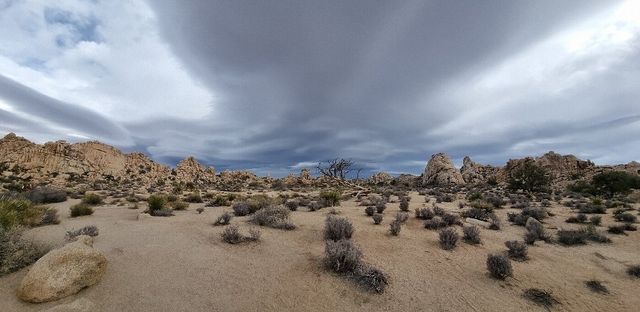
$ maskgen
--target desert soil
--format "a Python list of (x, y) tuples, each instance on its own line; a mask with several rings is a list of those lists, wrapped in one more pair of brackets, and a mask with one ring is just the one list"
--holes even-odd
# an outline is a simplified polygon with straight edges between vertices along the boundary
[[(399, 209), (397, 203), (388, 204), (383, 225), (375, 225), (354, 200), (344, 201), (337, 210), (352, 221), (356, 229), (354, 240), (363, 250), (365, 261), (387, 272), (391, 282), (383, 295), (365, 292), (350, 281), (324, 270), (322, 263), (324, 247), (322, 235), (325, 218), (330, 209), (309, 212), (303, 207), (291, 216), (298, 228), (292, 232), (261, 227), (262, 241), (232, 246), (221, 241), (220, 234), (224, 227), (210, 226), (215, 218), (231, 207), (206, 208), (200, 215), (194, 210), (204, 204), (191, 204), (187, 211), (178, 211), (173, 218), (151, 217), (138, 221), (137, 216), (145, 207), (136, 210), (110, 205), (100, 206), (92, 216), (68, 218), (68, 208), (79, 200), (49, 205), (59, 210), (62, 222), (58, 225), (40, 227), (29, 230), (28, 235), (36, 240), (59, 246), (63, 244), (65, 230), (93, 224), (101, 231), (93, 246), (109, 259), (107, 273), (101, 282), (74, 295), (53, 303), (27, 304), (16, 298), (15, 291), (28, 268), (0, 278), (0, 310), (4, 312), (17, 311), (39, 311), (80, 298), (90, 299), (103, 311), (492, 311), (542, 311), (546, 310), (522, 297), (523, 290), (534, 287), (551, 291), (560, 303), (551, 309), (557, 311), (638, 311), (640, 282), (626, 275), (626, 266), (640, 262), (640, 232), (630, 232), (629, 236), (608, 235), (614, 243), (567, 247), (539, 242), (529, 249), (530, 261), (514, 263), (514, 277), (500, 282), (488, 276), (485, 263), (487, 254), (505, 251), (504, 241), (523, 238), (524, 228), (507, 223), (506, 213), (517, 210), (508, 208), (496, 211), (503, 221), (503, 231), (481, 230), (483, 244), (475, 246), (460, 242), (452, 252), (439, 249), (437, 232), (424, 229), (421, 221), (413, 218), (413, 209), (424, 206), (424, 197), (412, 192), (411, 218), (398, 237), (388, 235), (389, 223)], [(577, 227), (563, 222), (571, 213), (568, 208), (555, 205), (549, 210), (557, 215), (546, 220), (545, 227), (554, 233), (556, 228)], [(583, 283), (591, 278), (601, 280), (612, 292), (608, 295), (592, 293)], [(251, 227), (245, 216), (232, 219), (245, 232)], [(438, 204), (449, 211), (458, 211), (457, 202)], [(615, 223), (609, 214), (603, 218), (603, 227)]]

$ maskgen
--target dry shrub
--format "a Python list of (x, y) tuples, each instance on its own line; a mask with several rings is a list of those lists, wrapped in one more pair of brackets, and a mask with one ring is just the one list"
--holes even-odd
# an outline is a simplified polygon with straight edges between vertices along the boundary
[(396, 219), (390, 223), (390, 231), (391, 235), (396, 236), (398, 236), (401, 230), (402, 223), (398, 220)]
[(459, 240), (459, 236), (455, 229), (447, 227), (439, 231), (439, 240), (441, 248), (445, 250), (451, 250), (455, 248), (458, 240)]
[(490, 254), (487, 259), (487, 268), (491, 276), (497, 279), (503, 280), (513, 275), (513, 272), (510, 260), (505, 255)]
[(374, 223), (374, 224), (378, 225), (382, 222), (383, 218), (383, 214), (379, 214), (377, 213), (372, 216)]
[(371, 206), (369, 206), (365, 208), (365, 212), (367, 216), (375, 216), (373, 215), (377, 212), (376, 211), (375, 207)]
[(640, 278), (640, 265), (631, 265), (627, 270), (627, 274), (633, 277)]
[(480, 244), (481, 242), (480, 234), (480, 230), (477, 226), (473, 225), (469, 226), (464, 226), (463, 229), (463, 240), (468, 243), (471, 244)]
[(400, 210), (405, 212), (409, 211), (409, 197), (401, 197), (400, 200), (399, 208)]
[(246, 236), (241, 233), (237, 225), (230, 225), (225, 228), (221, 234), (223, 241), (224, 241), (230, 244), (238, 244), (243, 242), (254, 241), (258, 241), (260, 238), (260, 231), (253, 228), (249, 230), (250, 235)]
[(405, 223), (407, 222), (409, 218), (409, 214), (408, 213), (403, 211), (398, 211), (395, 217), (395, 220), (397, 220), (401, 223)]
[(441, 217), (437, 216), (429, 220), (425, 220), (424, 223), (424, 227), (428, 229), (435, 230), (442, 228), (447, 226), (447, 223), (443, 221)]
[(419, 219), (425, 220), (429, 220), (433, 218), (434, 218), (435, 215), (433, 211), (429, 208), (416, 208), (415, 211), (415, 217)]
[(550, 292), (543, 290), (535, 288), (531, 288), (524, 291), (523, 295), (525, 298), (545, 307), (548, 311), (554, 304), (560, 303), (552, 295)]
[(589, 281), (585, 281), (585, 285), (592, 291), (598, 293), (604, 294), (608, 294), (610, 292), (609, 291), (605, 285), (600, 281), (596, 280), (587, 280)]
[(85, 203), (80, 203), (70, 207), (70, 213), (71, 217), (75, 217), (82, 216), (90, 215), (94, 213), (94, 211), (92, 207)]
[(60, 222), (58, 214), (56, 209), (50, 208), (46, 209), (42, 217), (41, 223), (42, 225), (46, 225), (59, 224)]
[(0, 276), (17, 271), (33, 263), (48, 252), (49, 248), (44, 246), (39, 245), (23, 237), (23, 230), (21, 227), (17, 227), (10, 229), (6, 229), (2, 226), (0, 226)]
[(328, 268), (337, 273), (348, 273), (352, 274), (355, 273), (361, 264), (362, 253), (358, 247), (349, 239), (340, 239), (338, 240), (327, 240), (325, 247), (325, 263)]
[(550, 236), (546, 232), (542, 224), (536, 219), (530, 216), (526, 223), (525, 227), (527, 231), (525, 235), (525, 242), (530, 245), (534, 244), (538, 240), (542, 240), (546, 242), (550, 242)]
[(257, 211), (253, 216), (250, 221), (261, 226), (265, 226), (275, 228), (287, 230), (292, 230), (296, 228), (294, 224), (289, 221), (290, 210), (284, 207), (280, 206), (268, 206), (270, 207), (263, 208)]
[(507, 241), (506, 240), (505, 245), (508, 249), (508, 256), (512, 259), (518, 261), (524, 261), (528, 259), (528, 248), (526, 244), (525, 243), (513, 240), (514, 241)]
[(343, 239), (350, 239), (354, 232), (354, 228), (351, 222), (347, 218), (339, 217), (332, 215), (328, 215), (325, 222), (324, 239), (327, 240), (337, 241)]
[(103, 200), (101, 196), (97, 194), (92, 193), (88, 193), (86, 194), (85, 194), (82, 200), (82, 203), (89, 205), (101, 205), (103, 202)]
[(232, 214), (228, 212), (224, 212), (223, 214), (219, 216), (213, 224), (214, 226), (227, 225), (228, 225), (233, 217), (233, 214)]
[(94, 225), (88, 225), (76, 230), (70, 230), (66, 232), (65, 237), (65, 241), (69, 242), (74, 241), (78, 238), (77, 237), (81, 235), (85, 235), (94, 237), (99, 235), (99, 229)]

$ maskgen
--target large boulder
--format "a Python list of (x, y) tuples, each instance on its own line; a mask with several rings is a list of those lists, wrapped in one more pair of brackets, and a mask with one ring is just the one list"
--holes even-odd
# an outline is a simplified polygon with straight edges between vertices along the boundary
[(461, 185), (465, 183), (461, 173), (454, 166), (447, 154), (443, 153), (432, 154), (431, 158), (428, 162), (423, 177), (423, 185), (430, 185), (443, 186), (450, 185)]
[(463, 165), (460, 171), (465, 182), (473, 184), (480, 183), (485, 183), (491, 179), (496, 179), (497, 181), (497, 176), (500, 172), (500, 168), (488, 165), (479, 164), (471, 160), (470, 156), (465, 156), (463, 160)]
[(93, 240), (90, 236), (82, 235), (75, 241), (48, 253), (36, 262), (31, 268), (22, 281), (17, 293), (19, 298), (24, 301), (37, 303), (57, 300), (74, 294), (87, 287), (98, 283), (104, 275), (107, 265), (107, 260), (104, 255), (92, 248)]

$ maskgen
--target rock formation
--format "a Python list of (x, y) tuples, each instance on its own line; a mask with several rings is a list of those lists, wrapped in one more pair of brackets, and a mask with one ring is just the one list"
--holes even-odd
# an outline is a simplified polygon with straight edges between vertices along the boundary
[(76, 241), (49, 252), (33, 265), (22, 281), (17, 293), (19, 298), (28, 302), (37, 303), (57, 300), (74, 294), (87, 287), (98, 283), (106, 271), (107, 265), (107, 260), (104, 255), (92, 248), (93, 240), (90, 236), (82, 235)]
[(393, 177), (389, 174), (385, 172), (378, 172), (374, 174), (369, 178), (369, 183), (376, 184), (374, 185), (385, 184), (390, 184), (393, 179)]
[(462, 175), (459, 170), (455, 168), (449, 157), (444, 153), (438, 153), (433, 155), (428, 162), (423, 175), (423, 185), (434, 185), (438, 186), (455, 185), (461, 185), (465, 183)]
[(175, 170), (176, 176), (176, 181), (186, 183), (190, 182), (197, 185), (208, 184), (215, 182), (216, 178), (214, 168), (210, 167), (206, 167), (200, 164), (194, 157), (191, 156), (184, 159), (178, 163)]
[(465, 182), (473, 184), (478, 183), (484, 183), (494, 178), (497, 182), (497, 177), (501, 168), (488, 165), (482, 165), (472, 161), (469, 156), (465, 156), (463, 160), (463, 165), (460, 171)]

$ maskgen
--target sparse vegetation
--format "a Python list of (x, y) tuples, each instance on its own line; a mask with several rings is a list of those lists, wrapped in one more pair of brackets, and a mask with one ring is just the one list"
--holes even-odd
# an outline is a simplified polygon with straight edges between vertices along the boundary
[(376, 211), (375, 207), (371, 206), (369, 206), (365, 208), (365, 212), (367, 216), (375, 216), (373, 215), (377, 212)]
[(73, 217), (77, 217), (81, 216), (92, 215), (94, 212), (93, 208), (87, 204), (83, 202), (79, 203), (70, 207), (70, 216)]
[(324, 207), (329, 207), (340, 206), (341, 192), (336, 190), (326, 190), (321, 192), (320, 193), (320, 198), (322, 203)]
[(0, 225), (0, 276), (17, 271), (35, 262), (47, 252), (49, 248), (35, 243), (23, 237), (23, 228), (18, 226), (8, 229)]
[(373, 215), (372, 218), (374, 222), (374, 224), (378, 225), (382, 222), (383, 218), (383, 216), (384, 215), (380, 214), (377, 213)]
[(260, 240), (260, 231), (256, 229), (250, 229), (248, 236), (242, 234), (239, 229), (237, 225), (230, 225), (225, 227), (221, 235), (224, 242), (231, 244), (238, 244), (243, 242), (256, 241)]
[(83, 204), (94, 206), (103, 204), (103, 199), (100, 195), (93, 193), (86, 193), (83, 198), (82, 201)]
[(512, 276), (513, 274), (512, 266), (510, 260), (506, 256), (495, 254), (489, 254), (487, 260), (487, 268), (491, 276), (497, 279), (503, 280), (507, 278)]
[(482, 242), (480, 236), (480, 230), (477, 226), (473, 225), (469, 226), (464, 226), (463, 229), (463, 239), (466, 243), (471, 244), (479, 244)]
[(537, 220), (530, 216), (526, 223), (525, 227), (527, 231), (524, 239), (527, 244), (533, 245), (536, 241), (541, 240), (548, 242), (550, 241), (550, 236), (546, 232), (542, 224)]
[(459, 236), (456, 230), (452, 228), (448, 227), (441, 230), (440, 229), (439, 236), (439, 240), (441, 248), (445, 250), (451, 250), (455, 248), (459, 239)]
[(631, 265), (627, 270), (627, 274), (631, 276), (636, 278), (640, 278), (640, 265)]
[(509, 188), (513, 190), (521, 190), (529, 192), (548, 192), (550, 187), (551, 180), (548, 171), (535, 163), (534, 159), (526, 159), (522, 165), (512, 170), (509, 175)]
[(94, 225), (88, 225), (76, 230), (70, 230), (66, 232), (65, 237), (65, 241), (70, 242), (70, 241), (74, 241), (76, 240), (78, 236), (84, 235), (88, 235), (89, 236), (94, 237), (99, 235), (99, 229)]
[(185, 201), (189, 203), (201, 203), (204, 201), (199, 193), (191, 193), (186, 196)]
[(396, 236), (398, 236), (400, 232), (402, 227), (402, 223), (398, 220), (396, 219), (390, 223), (390, 231), (391, 235)]
[(224, 225), (228, 225), (233, 217), (233, 214), (232, 214), (228, 212), (224, 212), (223, 214), (219, 216), (213, 224), (213, 225), (217, 226)]
[(257, 211), (252, 217), (250, 221), (261, 226), (265, 226), (275, 228), (287, 230), (292, 230), (296, 228), (296, 227), (293, 223), (289, 221), (290, 210), (284, 207), (280, 206), (268, 206), (270, 207), (263, 208)]
[(528, 259), (528, 249), (526, 244), (525, 243), (513, 240), (514, 241), (507, 241), (506, 240), (505, 245), (508, 249), (508, 254), (509, 258), (510, 258), (517, 261), (524, 261)]
[(598, 293), (604, 294), (608, 294), (609, 292), (608, 288), (600, 281), (596, 280), (587, 280), (589, 281), (585, 281), (585, 285), (592, 291)]
[(347, 218), (339, 217), (332, 215), (328, 215), (325, 222), (324, 238), (327, 240), (337, 241), (343, 239), (350, 239), (354, 233), (354, 229), (352, 224)]
[(551, 293), (544, 290), (539, 289), (535, 288), (531, 288), (524, 291), (523, 297), (545, 307), (548, 310), (555, 304), (559, 303), (552, 295)]
[(42, 221), (45, 210), (43, 207), (35, 205), (28, 200), (20, 199), (16, 199), (0, 198), (0, 225), (6, 229), (10, 229), (16, 226), (32, 226), (39, 225)]

